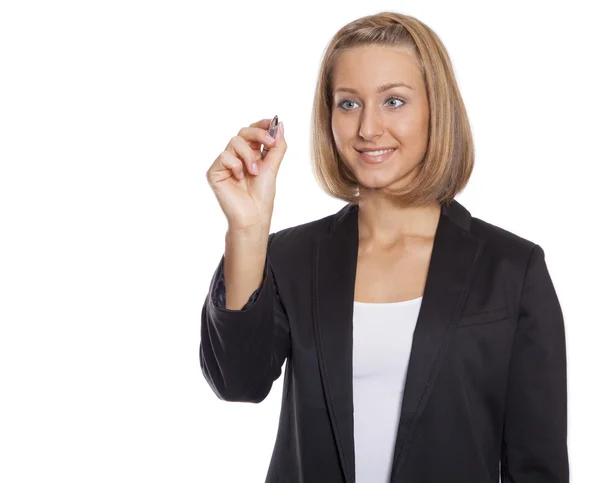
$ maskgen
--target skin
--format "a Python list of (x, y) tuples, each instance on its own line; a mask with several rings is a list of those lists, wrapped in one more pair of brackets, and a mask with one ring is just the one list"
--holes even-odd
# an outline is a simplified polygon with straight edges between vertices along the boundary
[[(418, 256), (426, 268), (441, 209), (439, 203), (413, 207), (403, 206), (386, 194), (386, 188), (404, 187), (418, 172), (427, 146), (429, 131), (429, 107), (425, 85), (420, 73), (417, 59), (409, 49), (381, 46), (360, 46), (344, 52), (338, 59), (333, 70), (333, 94), (332, 129), (337, 150), (346, 166), (355, 174), (365, 198), (359, 205), (359, 243), (361, 256), (373, 253), (393, 253), (396, 261), (400, 256), (413, 261), (412, 255)], [(361, 160), (355, 147), (377, 148), (390, 146), (397, 148), (391, 157), (379, 165), (368, 164)], [(377, 88), (383, 84), (404, 82), (410, 87), (398, 86), (378, 94)], [(354, 89), (357, 93), (338, 91), (342, 86)], [(390, 99), (392, 95), (403, 100)]]

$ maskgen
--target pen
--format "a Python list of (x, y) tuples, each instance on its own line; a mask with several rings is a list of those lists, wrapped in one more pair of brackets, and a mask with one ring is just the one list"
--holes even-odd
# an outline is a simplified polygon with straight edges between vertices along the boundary
[[(269, 135), (273, 138), (275, 138), (277, 133), (278, 127), (278, 117), (276, 114), (272, 120), (271, 120), (268, 131), (269, 131)], [(261, 154), (261, 158), (264, 160), (269, 150), (266, 146), (263, 146), (263, 148)]]

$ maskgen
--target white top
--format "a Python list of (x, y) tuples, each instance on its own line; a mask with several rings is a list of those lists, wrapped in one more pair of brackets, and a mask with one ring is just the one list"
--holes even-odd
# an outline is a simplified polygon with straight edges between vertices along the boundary
[(389, 483), (390, 479), (392, 462), (413, 335), (421, 305), (422, 297), (411, 300), (393, 303), (367, 303), (354, 301), (353, 330), (353, 382), (355, 462), (356, 483)]

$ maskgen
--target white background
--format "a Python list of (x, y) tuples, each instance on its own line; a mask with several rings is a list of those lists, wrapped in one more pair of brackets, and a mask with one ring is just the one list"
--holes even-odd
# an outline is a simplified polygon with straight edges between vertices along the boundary
[(206, 170), (241, 127), (276, 114), (285, 124), (288, 149), (279, 173), (271, 232), (336, 213), (344, 204), (322, 193), (312, 175), (309, 156), (309, 122), (318, 68), (326, 44), (342, 25), (364, 15), (391, 9), (420, 18), (440, 36), (450, 55), (471, 122), (476, 148), (476, 165), (468, 188), (456, 198), (477, 217), (541, 244), (563, 309), (568, 343), (569, 442), (572, 482), (596, 482), (600, 400), (598, 394), (598, 208), (596, 204), (599, 126), (598, 28), (592, 2), (371, 1), (322, 2), (309, 6), (284, 2), (113, 1), (2, 1), (0, 15), (0, 480), (4, 482), (264, 482), (277, 430), (283, 378), (277, 380), (268, 398), (259, 405), (219, 401), (203, 377), (199, 365), (200, 316), (210, 280), (223, 251), (226, 221), (205, 178)]

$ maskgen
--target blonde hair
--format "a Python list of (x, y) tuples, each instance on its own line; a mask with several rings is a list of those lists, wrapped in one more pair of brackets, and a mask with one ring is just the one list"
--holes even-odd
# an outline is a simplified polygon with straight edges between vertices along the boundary
[(402, 191), (389, 191), (397, 200), (406, 205), (417, 205), (435, 201), (448, 204), (468, 183), (474, 164), (474, 148), (471, 130), (466, 111), (447, 51), (438, 37), (429, 27), (413, 17), (392, 12), (382, 12), (377, 14), (363, 17), (346, 25), (336, 33), (326, 48), (322, 62), (315, 94), (312, 113), (310, 146), (313, 172), (319, 184), (329, 196), (355, 204), (360, 200), (359, 183), (348, 167), (342, 161), (336, 148), (331, 126), (332, 104), (332, 73), (335, 62), (342, 52), (357, 46), (374, 45), (408, 48), (417, 58), (426, 89), (429, 106), (429, 138), (420, 171)]

